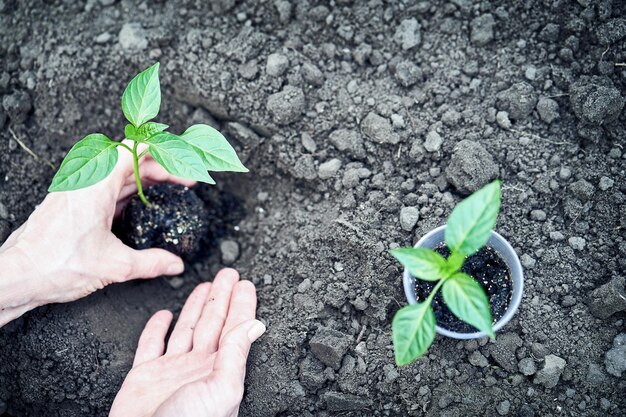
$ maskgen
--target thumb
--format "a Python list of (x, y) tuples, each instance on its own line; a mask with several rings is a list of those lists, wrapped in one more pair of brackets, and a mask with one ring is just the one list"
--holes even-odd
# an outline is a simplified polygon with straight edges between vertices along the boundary
[(265, 326), (260, 320), (252, 319), (239, 324), (227, 333), (221, 341), (214, 365), (214, 372), (218, 375), (227, 376), (241, 382), (245, 379), (246, 363), (250, 348), (252, 343), (258, 339), (266, 330)]
[(184, 270), (184, 264), (181, 258), (166, 250), (154, 248), (141, 250), (136, 250), (123, 245), (126, 256), (130, 261), (131, 266), (125, 280), (129, 280), (139, 278), (152, 278), (164, 275), (180, 275)]

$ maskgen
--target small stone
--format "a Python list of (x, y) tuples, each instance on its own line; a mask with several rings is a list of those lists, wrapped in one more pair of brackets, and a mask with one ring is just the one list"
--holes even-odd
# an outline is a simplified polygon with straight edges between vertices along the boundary
[(320, 388), (323, 386), (327, 379), (324, 371), (326, 367), (320, 361), (308, 355), (300, 364), (298, 379), (304, 387), (311, 390), (315, 390)]
[(309, 278), (305, 278), (298, 286), (297, 289), (299, 293), (303, 293), (307, 291), (311, 288), (312, 284), (311, 280)]
[(268, 56), (266, 64), (266, 73), (271, 76), (275, 77), (280, 76), (287, 70), (289, 66), (289, 62), (288, 58), (284, 55), (279, 53), (273, 53)]
[(504, 400), (498, 404), (497, 409), (498, 414), (503, 416), (508, 415), (508, 414), (510, 410), (510, 401), (508, 400)]
[(621, 377), (623, 372), (626, 371), (626, 333), (621, 333), (614, 338), (613, 343), (613, 347), (605, 354), (605, 363), (606, 371), (610, 374), (617, 377)]
[(619, 89), (616, 88), (609, 78), (591, 77), (582, 76), (580, 80), (574, 83), (570, 87), (570, 104), (575, 115), (584, 123), (597, 126), (612, 122), (618, 118), (624, 106), (626, 101), (622, 96)]
[(277, 0), (273, 2), (278, 13), (280, 22), (284, 24), (284, 23), (288, 23), (291, 17), (293, 6), (288, 0)]
[(470, 194), (479, 189), (498, 176), (499, 172), (499, 167), (494, 161), (492, 156), (482, 145), (477, 142), (468, 140), (463, 140), (456, 145), (450, 163), (446, 169), (446, 177), (450, 183), (462, 194)]
[(146, 36), (145, 31), (139, 23), (125, 23), (122, 27), (120, 31), (118, 36), (118, 40), (122, 48), (126, 50), (131, 50), (136, 51), (145, 49), (149, 45)]
[(599, 185), (600, 190), (605, 191), (613, 187), (615, 181), (608, 177), (604, 176), (600, 178)]
[(528, 376), (534, 375), (537, 371), (535, 361), (531, 358), (524, 358), (519, 361), (518, 365), (518, 369), (523, 375)]
[(545, 221), (547, 217), (545, 211), (536, 209), (538, 210), (532, 210), (530, 214), (530, 218), (533, 220), (538, 221)]
[(541, 97), (537, 104), (537, 111), (541, 119), (545, 122), (549, 124), (557, 118), (559, 117), (559, 108), (558, 103), (554, 100), (549, 98)]
[(318, 170), (318, 175), (320, 179), (328, 179), (333, 177), (336, 175), (342, 164), (342, 161), (336, 158), (327, 161), (319, 165)]
[(570, 178), (572, 173), (571, 174), (571, 169), (567, 167), (561, 167), (560, 171), (559, 172), (559, 178), (563, 180), (566, 180)]
[(237, 242), (232, 240), (225, 240), (220, 243), (220, 248), (223, 265), (229, 266), (233, 264), (239, 257), (240, 251), (239, 246)]
[(489, 362), (485, 356), (477, 350), (474, 350), (469, 356), (469, 362), (474, 366), (480, 367), (483, 368), (489, 366)]
[(496, 341), (489, 346), (489, 353), (502, 368), (510, 372), (515, 372), (517, 369), (518, 365), (517, 365), (516, 350), (523, 345), (521, 338), (515, 333), (505, 333), (497, 337)]
[(311, 153), (315, 153), (317, 149), (317, 144), (309, 134), (305, 132), (303, 132), (301, 136), (301, 141), (302, 145), (305, 149), (307, 151)]
[(536, 260), (529, 255), (527, 254), (523, 254), (520, 258), (523, 267), (529, 269), (533, 269), (536, 264)]
[(608, 46), (626, 37), (626, 19), (622, 18), (614, 18), (598, 26), (596, 30), (596, 34), (599, 42), (603, 45)]
[(509, 118), (508, 112), (504, 111), (498, 111), (496, 115), (496, 121), (498, 125), (502, 128), (507, 130), (511, 128), (512, 124)]
[(531, 349), (533, 356), (537, 359), (542, 359), (550, 353), (549, 349), (544, 344), (535, 342), (531, 344)]
[(1, 201), (0, 204), (0, 219), (5, 220), (10, 220), (9, 216), (10, 216), (9, 210), (7, 208)]
[(326, 327), (320, 327), (309, 343), (311, 351), (320, 361), (336, 370), (340, 369), (342, 360), (348, 349), (352, 341), (352, 337), (348, 335)]
[(544, 367), (536, 373), (533, 383), (542, 385), (547, 388), (552, 388), (557, 385), (564, 370), (566, 365), (566, 361), (558, 356), (550, 354), (545, 357)]
[(19, 90), (12, 94), (4, 96), (2, 100), (2, 105), (6, 114), (11, 120), (14, 123), (18, 124), (22, 123), (27, 119), (28, 115), (32, 109), (32, 103), (29, 93)]
[(99, 35), (95, 38), (95, 42), (98, 44), (103, 44), (107, 43), (112, 39), (112, 35), (109, 32), (105, 32)]
[(558, 231), (554, 231), (549, 234), (551, 240), (556, 241), (561, 241), (565, 239), (565, 237), (562, 232)]
[(182, 277), (169, 277), (171, 278), (167, 278), (167, 281), (170, 286), (174, 289), (179, 289), (183, 286), (185, 281), (184, 280)]
[(423, 73), (421, 69), (411, 61), (402, 61), (396, 65), (395, 72), (395, 78), (401, 85), (405, 87), (409, 87), (415, 84), (422, 79)]
[(435, 131), (430, 131), (426, 136), (424, 144), (424, 148), (429, 152), (434, 152), (438, 151), (441, 147), (443, 140), (441, 136)]
[(305, 109), (305, 97), (302, 89), (288, 85), (280, 92), (270, 95), (267, 101), (267, 107), (275, 122), (280, 125), (287, 125), (300, 119)]
[(589, 182), (583, 179), (581, 179), (571, 184), (570, 189), (574, 195), (579, 199), (584, 201), (588, 200), (592, 197), (595, 192), (595, 187)]
[(484, 14), (473, 19), (470, 24), (470, 39), (473, 44), (478, 46), (482, 46), (486, 45), (494, 39), (494, 35), (493, 31), (495, 24), (495, 20), (492, 14)]
[(264, 285), (272, 285), (273, 281), (273, 277), (271, 275), (267, 274), (266, 273), (263, 277), (263, 281)]
[(241, 77), (247, 80), (252, 80), (256, 78), (258, 73), (258, 66), (256, 60), (253, 60), (240, 65), (239, 64), (238, 71)]
[(588, 367), (586, 378), (587, 383), (593, 386), (604, 386), (607, 381), (608, 377), (601, 366), (595, 363), (590, 363)]
[(319, 68), (314, 65), (310, 63), (305, 63), (302, 65), (301, 72), (304, 80), (308, 83), (314, 86), (322, 86), (324, 82), (324, 76), (322, 72)]
[(364, 142), (361, 136), (357, 131), (348, 129), (339, 129), (332, 132), (329, 136), (330, 143), (341, 152), (345, 152), (349, 155), (353, 156), (359, 159), (365, 157), (365, 153)]
[(585, 247), (586, 243), (585, 239), (584, 239), (580, 237), (570, 237), (568, 240), (569, 245), (575, 250), (579, 250), (582, 251)]
[(559, 25), (552, 23), (548, 23), (540, 32), (538, 36), (541, 41), (553, 43), (557, 41), (560, 33), (560, 29)]
[(377, 143), (384, 144), (382, 143), (397, 144), (400, 140), (400, 136), (394, 132), (390, 122), (387, 118), (382, 117), (374, 112), (370, 112), (363, 120), (361, 123), (361, 131), (365, 137)]
[(590, 295), (589, 303), (589, 309), (593, 316), (603, 319), (605, 319), (618, 312), (622, 311), (626, 311), (626, 285), (624, 276), (616, 275), (608, 282), (592, 291)]
[(537, 103), (537, 98), (533, 87), (529, 84), (525, 82), (519, 82), (514, 84), (508, 89), (497, 94), (497, 103), (499, 110), (507, 111), (509, 117), (515, 120), (522, 120), (532, 113)]
[(420, 31), (421, 27), (415, 18), (411, 18), (402, 21), (395, 32), (394, 39), (397, 43), (401, 44), (403, 50), (408, 50), (416, 46), (420, 43), (421, 39), (421, 35)]
[(292, 168), (291, 171), (294, 177), (297, 178), (309, 180), (317, 179), (317, 170), (315, 169), (314, 158), (310, 155), (306, 154), (301, 156), (300, 156)]
[(403, 207), (400, 212), (400, 224), (403, 230), (408, 232), (412, 231), (416, 224), (419, 219), (419, 209), (416, 207)]
[(340, 392), (328, 391), (322, 394), (322, 399), (325, 401), (327, 410), (334, 413), (347, 411), (364, 410), (370, 408), (372, 405), (372, 400), (369, 398)]
[(571, 307), (575, 305), (576, 305), (577, 302), (575, 297), (570, 295), (565, 295), (567, 296), (564, 296), (561, 302), (561, 305), (564, 307)]

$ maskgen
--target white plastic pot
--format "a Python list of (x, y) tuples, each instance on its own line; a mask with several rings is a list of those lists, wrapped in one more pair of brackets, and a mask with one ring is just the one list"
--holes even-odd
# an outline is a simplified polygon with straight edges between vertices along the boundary
[[(506, 325), (512, 318), (520, 305), (523, 291), (523, 272), (521, 264), (517, 255), (511, 245), (499, 234), (493, 231), (488, 241), (487, 246), (491, 247), (500, 255), (507, 265), (509, 269), (512, 281), (512, 296), (511, 301), (504, 315), (493, 325), (493, 330), (497, 331)], [(444, 242), (444, 236), (446, 225), (437, 228), (424, 235), (414, 246), (434, 249)], [(409, 271), (405, 268), (403, 278), (405, 294), (409, 303), (412, 304), (418, 303), (415, 296), (415, 277), (411, 275)], [(437, 325), (436, 332), (444, 336), (457, 339), (475, 339), (487, 336), (486, 332), (462, 333), (451, 331)]]

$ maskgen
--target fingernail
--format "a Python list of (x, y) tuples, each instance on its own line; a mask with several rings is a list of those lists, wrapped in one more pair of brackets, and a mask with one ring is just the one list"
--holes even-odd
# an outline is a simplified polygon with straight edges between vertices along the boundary
[(167, 269), (166, 274), (169, 275), (177, 275), (181, 274), (184, 270), (184, 264), (181, 262), (175, 262), (177, 263), (170, 264)]
[(248, 333), (248, 337), (251, 342), (255, 342), (258, 338), (264, 334), (266, 330), (266, 328), (264, 324), (258, 320), (255, 320), (255, 322), (249, 330)]

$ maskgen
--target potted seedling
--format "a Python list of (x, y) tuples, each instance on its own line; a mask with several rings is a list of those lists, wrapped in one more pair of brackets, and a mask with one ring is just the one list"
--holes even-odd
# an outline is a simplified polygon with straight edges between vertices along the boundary
[(235, 151), (222, 134), (210, 126), (202, 124), (193, 125), (180, 135), (168, 132), (168, 125), (152, 121), (160, 113), (161, 93), (158, 71), (160, 63), (156, 63), (131, 79), (122, 96), (122, 111), (129, 123), (124, 127), (124, 135), (130, 142), (117, 142), (100, 133), (89, 134), (73, 146), (64, 159), (49, 188), (49, 192), (72, 191), (90, 186), (106, 178), (113, 170), (118, 160), (118, 146), (132, 153), (135, 180), (137, 188), (137, 198), (129, 202), (122, 216), (121, 228), (124, 240), (136, 248), (145, 248), (151, 246), (162, 247), (179, 254), (190, 254), (197, 250), (203, 234), (207, 231), (205, 205), (194, 192), (185, 187), (158, 185), (144, 191), (139, 172), (139, 161), (148, 154), (168, 172), (175, 176), (211, 184), (216, 184), (207, 171), (249, 172), (237, 156)]
[(523, 274), (519, 260), (514, 250), (503, 237), (493, 231), (500, 208), (500, 182), (496, 180), (465, 199), (454, 208), (446, 225), (433, 230), (423, 237), (415, 246), (393, 249), (389, 252), (404, 266), (404, 290), (410, 304), (397, 311), (392, 323), (392, 334), (395, 358), (398, 365), (407, 365), (419, 358), (428, 350), (437, 333), (457, 339), (468, 339), (488, 336), (493, 339), (496, 331), (502, 327), (513, 317), (520, 303), (523, 289)]

